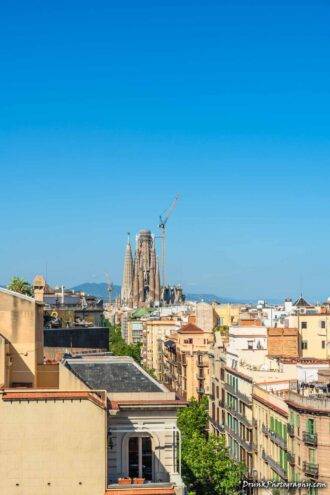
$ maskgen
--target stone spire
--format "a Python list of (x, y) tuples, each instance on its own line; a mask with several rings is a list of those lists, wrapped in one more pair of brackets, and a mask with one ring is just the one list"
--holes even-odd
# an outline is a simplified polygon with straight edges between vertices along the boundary
[(130, 235), (128, 232), (128, 238), (125, 253), (124, 265), (122, 286), (121, 291), (121, 303), (128, 306), (132, 306), (133, 300), (132, 302), (133, 272), (133, 260), (131, 247), (130, 240)]

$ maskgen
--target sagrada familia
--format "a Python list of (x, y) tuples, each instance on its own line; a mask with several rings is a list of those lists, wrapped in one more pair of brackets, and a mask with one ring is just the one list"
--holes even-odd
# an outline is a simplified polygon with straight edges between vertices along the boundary
[(133, 258), (130, 240), (129, 236), (125, 252), (123, 278), (121, 293), (121, 304), (130, 308), (141, 307), (156, 307), (165, 304), (178, 304), (184, 301), (181, 287), (161, 287), (160, 282), (159, 266), (157, 258), (154, 238), (150, 231), (145, 229), (140, 231), (136, 238), (136, 249), (134, 258)]

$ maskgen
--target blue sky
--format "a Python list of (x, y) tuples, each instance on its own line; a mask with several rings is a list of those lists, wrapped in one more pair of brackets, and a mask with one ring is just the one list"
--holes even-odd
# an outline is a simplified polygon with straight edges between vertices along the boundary
[(219, 295), (250, 298), (293, 296), (302, 289), (307, 298), (322, 299), (330, 295), (329, 216), (330, 142), (330, 77), (329, 42), (330, 4), (326, 1), (152, 1), (3, 1), (0, 7), (0, 152), (1, 186), (0, 281), (5, 282), (15, 273), (31, 279), (35, 273), (48, 271), (49, 282), (70, 285), (86, 281), (102, 281), (107, 271), (115, 282), (120, 282), (126, 232), (146, 227), (156, 230), (159, 213), (169, 205), (177, 191), (182, 197), (168, 225), (168, 275), (173, 282), (182, 282), (187, 291), (211, 291)]

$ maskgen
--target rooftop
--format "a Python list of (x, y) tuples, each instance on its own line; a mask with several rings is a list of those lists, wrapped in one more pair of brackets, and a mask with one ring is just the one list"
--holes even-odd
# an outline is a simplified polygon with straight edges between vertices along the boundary
[(181, 327), (179, 331), (176, 333), (183, 334), (203, 334), (204, 332), (204, 330), (203, 330), (194, 324), (190, 323), (188, 323), (188, 324)]
[(100, 357), (96, 356), (70, 358), (65, 360), (65, 365), (88, 386), (92, 389), (103, 389), (110, 393), (160, 392), (167, 391), (164, 387), (155, 380), (136, 363), (133, 359), (128, 357), (108, 356), (104, 356)]

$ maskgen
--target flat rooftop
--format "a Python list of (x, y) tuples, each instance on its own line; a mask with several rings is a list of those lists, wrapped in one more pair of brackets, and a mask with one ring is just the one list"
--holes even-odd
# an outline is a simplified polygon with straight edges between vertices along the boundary
[(167, 392), (167, 389), (155, 380), (130, 357), (108, 356), (85, 356), (83, 357), (69, 358), (65, 360), (64, 364), (69, 369), (90, 388), (96, 390), (105, 390), (110, 393), (134, 393)]

